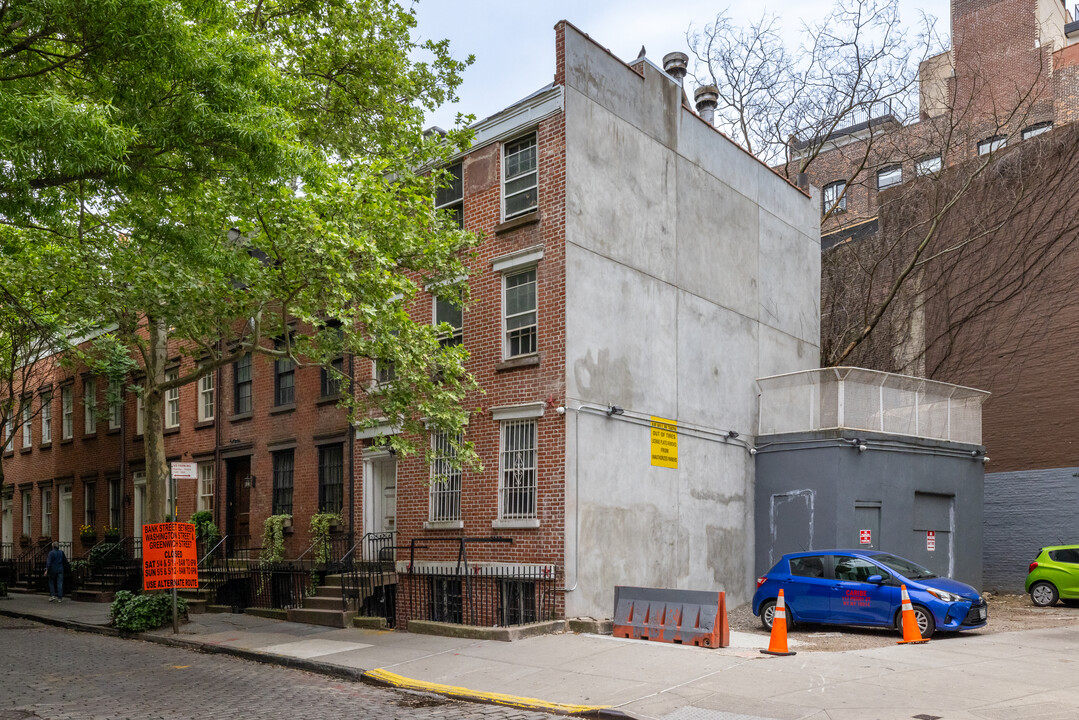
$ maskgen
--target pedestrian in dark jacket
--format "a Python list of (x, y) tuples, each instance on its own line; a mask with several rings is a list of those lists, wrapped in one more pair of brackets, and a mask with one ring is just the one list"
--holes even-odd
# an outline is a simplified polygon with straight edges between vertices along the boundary
[(48, 554), (46, 561), (46, 569), (45, 574), (48, 580), (48, 584), (50, 593), (50, 602), (62, 602), (63, 594), (64, 567), (66, 562), (66, 557), (62, 550), (59, 550), (59, 542), (53, 542), (51, 551)]

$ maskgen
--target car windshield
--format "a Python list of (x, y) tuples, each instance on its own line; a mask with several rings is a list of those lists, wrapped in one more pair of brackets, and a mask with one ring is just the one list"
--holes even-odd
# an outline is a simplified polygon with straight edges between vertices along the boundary
[(888, 554), (873, 555), (873, 560), (883, 565), (896, 573), (913, 580), (934, 578), (937, 576), (929, 570), (909, 560)]

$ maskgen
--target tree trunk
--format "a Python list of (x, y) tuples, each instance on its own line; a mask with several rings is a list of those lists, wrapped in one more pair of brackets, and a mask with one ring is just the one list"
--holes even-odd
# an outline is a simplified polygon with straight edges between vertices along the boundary
[[(147, 505), (144, 522), (163, 522), (170, 511), (166, 506), (166, 484), (169, 476), (164, 445), (164, 395), (160, 388), (165, 379), (165, 367), (167, 360), (167, 330), (165, 322), (158, 318), (148, 318), (149, 338), (146, 373), (143, 396), (145, 466), (147, 486)], [(141, 535), (141, 528), (135, 528), (136, 535)]]

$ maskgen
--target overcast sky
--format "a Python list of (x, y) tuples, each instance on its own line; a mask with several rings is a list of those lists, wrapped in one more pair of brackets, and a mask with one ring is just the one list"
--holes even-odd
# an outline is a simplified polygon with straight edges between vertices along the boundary
[[(803, 22), (822, 18), (832, 6), (832, 0), (770, 0), (766, 2), (707, 2), (700, 0), (673, 2), (648, 0), (418, 0), (415, 5), (421, 38), (448, 38), (455, 57), (476, 56), (475, 63), (465, 72), (458, 105), (443, 107), (429, 116), (427, 124), (450, 128), (458, 112), (471, 113), (481, 120), (551, 82), (554, 71), (554, 24), (565, 18), (625, 62), (636, 58), (643, 44), (650, 59), (660, 66), (663, 55), (676, 50), (688, 53), (686, 30), (692, 25), (698, 28), (709, 22), (725, 7), (739, 23), (758, 18), (765, 9), (779, 16), (786, 34), (794, 42)], [(948, 33), (949, 0), (900, 0), (902, 23), (917, 26), (921, 10), (938, 18), (938, 32)]]

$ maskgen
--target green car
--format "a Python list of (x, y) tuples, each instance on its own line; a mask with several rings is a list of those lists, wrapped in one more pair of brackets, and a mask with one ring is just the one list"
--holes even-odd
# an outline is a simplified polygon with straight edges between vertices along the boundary
[(1034, 605), (1044, 607), (1054, 605), (1059, 599), (1068, 605), (1079, 605), (1079, 545), (1061, 545), (1042, 548), (1035, 559), (1030, 565), (1025, 585)]

